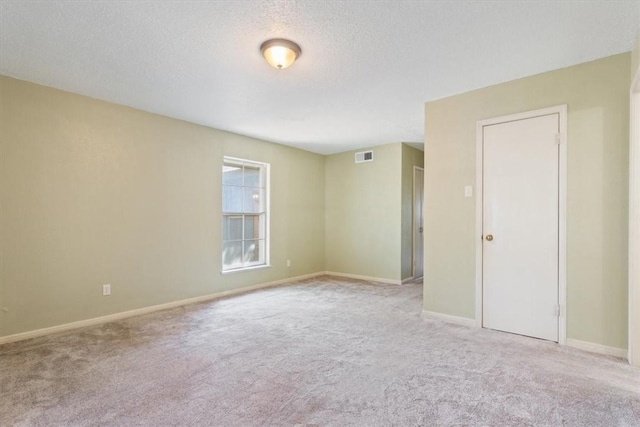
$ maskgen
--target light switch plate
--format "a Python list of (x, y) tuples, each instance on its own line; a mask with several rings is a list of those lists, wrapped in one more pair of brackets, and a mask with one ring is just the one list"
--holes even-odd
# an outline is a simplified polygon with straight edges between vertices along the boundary
[(473, 193), (473, 191), (472, 186), (465, 186), (464, 189), (464, 196), (467, 197), (472, 197)]

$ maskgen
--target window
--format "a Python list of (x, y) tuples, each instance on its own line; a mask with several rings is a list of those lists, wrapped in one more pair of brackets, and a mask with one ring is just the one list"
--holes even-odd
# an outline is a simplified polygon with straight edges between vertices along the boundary
[(268, 202), (269, 180), (269, 164), (233, 158), (225, 157), (223, 161), (223, 186), (222, 190), (223, 238), (222, 259), (223, 271), (229, 271), (268, 265), (268, 254), (269, 250), (268, 239)]

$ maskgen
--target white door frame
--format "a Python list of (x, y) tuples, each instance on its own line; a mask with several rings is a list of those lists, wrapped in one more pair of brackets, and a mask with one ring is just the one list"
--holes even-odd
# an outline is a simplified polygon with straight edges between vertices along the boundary
[[(412, 204), (412, 277), (416, 279), (415, 271), (416, 249), (416, 228), (415, 219), (416, 211), (415, 207), (416, 179), (416, 171), (420, 169), (423, 173), (423, 193), (422, 214), (424, 220), (424, 168), (417, 166), (413, 166), (413, 181)], [(424, 274), (424, 230), (423, 233), (423, 251), (422, 255), (423, 263), (423, 276)]]
[(640, 219), (640, 125), (636, 120), (640, 112), (640, 68), (637, 69), (631, 86), (630, 95), (630, 127), (629, 166), (629, 256), (628, 261), (629, 315), (628, 360), (632, 365), (640, 366), (640, 261), (640, 226), (638, 226)]
[(476, 133), (476, 278), (476, 325), (482, 328), (483, 310), (483, 286), (482, 282), (483, 276), (483, 247), (482, 240), (483, 218), (483, 127), (508, 122), (527, 119), (552, 114), (559, 114), (560, 141), (559, 158), (559, 249), (558, 253), (559, 257), (558, 270), (559, 302), (560, 310), (558, 328), (558, 342), (561, 346), (566, 344), (566, 194), (567, 172), (567, 104), (500, 117), (478, 121)]

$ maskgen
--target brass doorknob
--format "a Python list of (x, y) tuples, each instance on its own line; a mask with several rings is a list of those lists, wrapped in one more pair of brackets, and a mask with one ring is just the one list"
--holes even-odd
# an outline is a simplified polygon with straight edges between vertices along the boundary
[(492, 241), (493, 239), (493, 235), (489, 234), (486, 236), (486, 240), (488, 241)]

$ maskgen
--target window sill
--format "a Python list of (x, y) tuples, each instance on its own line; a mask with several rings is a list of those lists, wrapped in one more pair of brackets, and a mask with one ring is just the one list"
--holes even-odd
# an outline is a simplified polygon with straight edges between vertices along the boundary
[(244, 272), (263, 269), (270, 268), (270, 264), (263, 264), (265, 265), (252, 266), (250, 267), (240, 268), (229, 270), (225, 270), (221, 271), (221, 274), (225, 275), (227, 274), (231, 274), (240, 272)]

